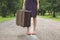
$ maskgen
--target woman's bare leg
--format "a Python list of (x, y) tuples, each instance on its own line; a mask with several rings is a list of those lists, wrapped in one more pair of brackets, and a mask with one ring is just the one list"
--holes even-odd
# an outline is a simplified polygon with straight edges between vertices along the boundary
[(33, 17), (33, 22), (34, 28), (33, 32), (34, 31), (35, 34), (36, 30), (36, 17)]
[(29, 32), (29, 27), (27, 27), (27, 32)]
[(27, 34), (30, 35), (29, 27), (27, 27)]

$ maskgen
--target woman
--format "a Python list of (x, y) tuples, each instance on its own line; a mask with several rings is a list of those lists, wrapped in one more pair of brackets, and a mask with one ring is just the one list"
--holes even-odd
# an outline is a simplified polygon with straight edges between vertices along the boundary
[(28, 35), (32, 34), (36, 34), (36, 19), (37, 11), (39, 8), (39, 0), (24, 0), (23, 5), (24, 3), (23, 9), (25, 6), (25, 9), (31, 11), (31, 17), (33, 17), (34, 29), (33, 33), (30, 33), (29, 31), (29, 27), (27, 27), (27, 33)]

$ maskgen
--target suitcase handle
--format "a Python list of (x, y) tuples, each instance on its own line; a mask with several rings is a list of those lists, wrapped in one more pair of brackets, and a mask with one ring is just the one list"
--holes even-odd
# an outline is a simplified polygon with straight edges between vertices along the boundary
[(22, 10), (24, 9), (18, 11), (28, 12), (32, 12), (33, 11), (26, 10)]

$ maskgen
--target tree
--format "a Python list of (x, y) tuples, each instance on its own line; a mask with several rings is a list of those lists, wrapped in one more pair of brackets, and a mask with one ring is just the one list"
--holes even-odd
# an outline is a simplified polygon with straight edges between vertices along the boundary
[(17, 10), (22, 8), (22, 0), (17, 0), (19, 1), (15, 0), (8, 0), (8, 10), (14, 14), (14, 17)]
[(56, 13), (59, 12), (60, 12), (60, 0), (40, 0), (40, 9), (43, 9), (49, 12), (49, 15), (52, 15), (52, 17), (56, 17)]
[(0, 8), (0, 12), (1, 10), (0, 15), (3, 17), (5, 17), (12, 14), (13, 15), (15, 16), (15, 14), (17, 10), (22, 8), (22, 0), (0, 0), (0, 5), (1, 3)]
[(0, 8), (1, 12), (1, 16), (3, 17), (6, 17), (7, 15), (7, 0), (1, 0), (1, 10)]

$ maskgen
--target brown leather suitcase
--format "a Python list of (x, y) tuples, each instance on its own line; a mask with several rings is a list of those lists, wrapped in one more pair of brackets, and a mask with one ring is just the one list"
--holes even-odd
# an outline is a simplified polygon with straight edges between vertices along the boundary
[(17, 13), (16, 19), (16, 23), (18, 26), (25, 27), (30, 27), (31, 21), (31, 11), (25, 10), (18, 10)]

